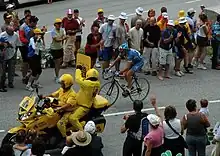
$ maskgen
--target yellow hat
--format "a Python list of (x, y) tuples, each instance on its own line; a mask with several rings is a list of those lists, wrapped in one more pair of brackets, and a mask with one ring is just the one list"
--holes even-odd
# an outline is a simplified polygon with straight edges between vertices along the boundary
[(39, 34), (43, 32), (38, 28), (35, 28), (37, 29), (34, 29), (34, 34)]
[(86, 79), (93, 78), (94, 78), (98, 79), (99, 77), (99, 73), (96, 69), (92, 68), (93, 69), (89, 69), (86, 73)]
[(60, 82), (63, 82), (65, 86), (65, 88), (70, 87), (74, 84), (74, 81), (72, 75), (68, 74), (63, 74), (60, 78)]
[(99, 13), (103, 13), (105, 11), (101, 8), (99, 8), (97, 12)]
[(54, 24), (58, 23), (62, 23), (62, 20), (60, 18), (56, 18), (58, 19), (55, 19)]
[(180, 10), (178, 14), (179, 19), (181, 17), (185, 17), (186, 15), (185, 16), (185, 11), (184, 10)]

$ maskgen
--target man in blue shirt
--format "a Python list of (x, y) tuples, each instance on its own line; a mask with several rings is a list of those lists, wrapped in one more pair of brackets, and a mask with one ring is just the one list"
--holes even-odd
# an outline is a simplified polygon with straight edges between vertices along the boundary
[(220, 63), (219, 65), (218, 61), (220, 58), (220, 15), (217, 16), (217, 20), (212, 26), (212, 46), (213, 50), (212, 65), (212, 69), (215, 69), (220, 70)]
[(144, 64), (144, 60), (140, 53), (137, 50), (129, 48), (127, 43), (123, 43), (119, 48), (120, 55), (119, 53), (119, 55), (113, 63), (109, 68), (113, 67), (117, 62), (126, 57), (127, 57), (127, 63), (126, 67), (122, 70), (120, 72), (121, 75), (124, 75), (126, 80), (128, 84), (127, 85), (126, 91), (121, 94), (125, 97), (127, 97), (131, 91), (132, 85), (132, 77), (134, 73), (138, 71), (142, 68)]

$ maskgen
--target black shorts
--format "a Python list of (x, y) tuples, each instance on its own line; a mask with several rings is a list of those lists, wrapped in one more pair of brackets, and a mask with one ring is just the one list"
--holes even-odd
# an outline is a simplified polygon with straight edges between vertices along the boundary
[(197, 45), (201, 47), (205, 47), (208, 46), (208, 38), (206, 37), (202, 37), (198, 35), (197, 36)]
[(41, 62), (41, 56), (39, 55), (35, 55), (31, 57), (30, 56), (28, 63), (29, 61), (29, 65), (32, 72), (32, 76), (36, 77), (36, 76), (41, 74), (42, 73)]
[(82, 37), (80, 36), (76, 36), (76, 42), (82, 43), (81, 42)]
[(63, 49), (55, 50), (53, 50), (52, 48), (50, 52), (53, 57), (54, 60), (62, 58), (64, 54)]
[(23, 62), (28, 62), (28, 55), (27, 57), (28, 53), (28, 48), (25, 44), (24, 46), (19, 46), (19, 48)]

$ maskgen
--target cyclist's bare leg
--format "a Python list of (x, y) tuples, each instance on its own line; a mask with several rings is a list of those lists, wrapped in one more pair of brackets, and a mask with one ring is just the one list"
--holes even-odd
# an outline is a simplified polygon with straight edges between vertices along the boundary
[(126, 76), (126, 80), (128, 84), (128, 89), (131, 89), (132, 87), (132, 77), (134, 73), (132, 70), (129, 70), (126, 74), (125, 78)]

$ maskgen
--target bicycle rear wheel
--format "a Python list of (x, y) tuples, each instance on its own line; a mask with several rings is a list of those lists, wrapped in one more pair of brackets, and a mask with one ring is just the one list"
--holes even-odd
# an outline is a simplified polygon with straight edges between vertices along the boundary
[(109, 101), (109, 103), (113, 105), (116, 101), (118, 99), (119, 93), (119, 89), (118, 85), (113, 82), (108, 82), (104, 84), (101, 88), (99, 94), (104, 97)]
[(133, 81), (132, 85), (133, 89), (132, 89), (130, 94), (129, 96), (132, 101), (139, 100), (143, 101), (144, 100), (145, 100), (149, 93), (150, 89), (150, 84), (148, 80), (144, 78), (138, 78), (138, 79)]

